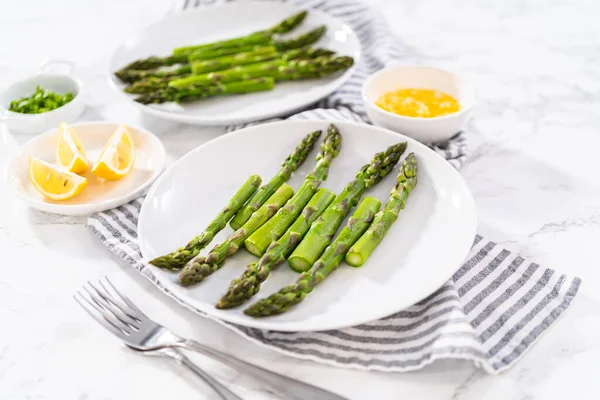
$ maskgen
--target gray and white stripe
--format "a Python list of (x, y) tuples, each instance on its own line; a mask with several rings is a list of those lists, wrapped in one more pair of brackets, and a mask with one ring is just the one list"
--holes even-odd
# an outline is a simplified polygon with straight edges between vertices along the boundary
[[(561, 314), (569, 305), (580, 285), (579, 278), (569, 278), (531, 262), (478, 235), (466, 260), (451, 280), (429, 297), (409, 308), (383, 319), (341, 330), (296, 333), (265, 331), (218, 322), (255, 342), (292, 356), (340, 366), (383, 371), (406, 371), (420, 368), (440, 358), (469, 359), (490, 373), (497, 373), (507, 368), (525, 352), (529, 347)], [(140, 199), (129, 204), (91, 217), (87, 225), (111, 251), (140, 272), (181, 304), (201, 315), (206, 316), (166, 289), (155, 277), (143, 261), (137, 242), (136, 226), (141, 204)]]
[[(264, 331), (218, 322), (255, 342), (291, 356), (339, 366), (368, 370), (403, 371), (418, 369), (436, 360), (445, 358), (470, 360), (490, 373), (497, 373), (509, 367), (544, 333), (569, 305), (579, 288), (580, 279), (562, 275), (531, 262), (477, 235), (469, 255), (450, 281), (429, 297), (407, 309), (380, 320), (341, 330), (294, 333)], [(364, 56), (354, 77), (336, 93), (318, 104), (318, 108), (295, 115), (292, 119), (350, 120), (368, 123), (360, 102), (360, 86), (367, 75), (395, 60), (403, 60), (406, 53), (396, 39), (392, 37), (383, 19), (377, 12), (354, 0), (301, 0), (294, 2), (304, 7), (315, 7), (343, 19), (355, 29), (362, 43)], [(94, 215), (88, 221), (88, 226), (113, 253), (140, 272), (182, 305), (201, 315), (206, 316), (166, 289), (155, 277), (143, 261), (137, 241), (137, 224), (142, 198), (118, 208)], [(466, 151), (462, 133), (448, 142), (433, 148), (458, 168), (465, 159)], [(215, 0), (183, 0), (186, 9), (212, 3)], [(230, 131), (244, 126), (231, 126)]]
[[(369, 75), (382, 68), (399, 63), (410, 64), (418, 63), (418, 60), (410, 56), (410, 52), (399, 39), (393, 35), (384, 17), (374, 9), (357, 0), (254, 0), (281, 2), (293, 4), (301, 8), (318, 9), (344, 21), (355, 31), (361, 43), (362, 55), (354, 74), (340, 89), (325, 99), (310, 107), (311, 110), (304, 113), (304, 118), (312, 119), (330, 110), (329, 119), (338, 111), (345, 115), (341, 118), (369, 122), (363, 105), (361, 92), (363, 83)], [(433, 150), (445, 158), (457, 169), (465, 162), (467, 154), (467, 148), (465, 140), (465, 135), (461, 132), (449, 140), (431, 146)], [(210, 5), (244, 0), (179, 0), (174, 7), (174, 11), (182, 11)], [(228, 132), (259, 123), (255, 122), (248, 124), (238, 124), (227, 127)]]

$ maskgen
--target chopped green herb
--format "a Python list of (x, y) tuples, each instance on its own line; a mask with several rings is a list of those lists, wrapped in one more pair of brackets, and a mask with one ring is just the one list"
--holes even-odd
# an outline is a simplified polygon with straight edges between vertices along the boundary
[(29, 97), (25, 97), (18, 100), (11, 101), (10, 106), (10, 111), (28, 114), (37, 114), (51, 111), (64, 105), (70, 102), (74, 97), (73, 93), (69, 92), (64, 95), (47, 90), (45, 90), (38, 85), (34, 94)]

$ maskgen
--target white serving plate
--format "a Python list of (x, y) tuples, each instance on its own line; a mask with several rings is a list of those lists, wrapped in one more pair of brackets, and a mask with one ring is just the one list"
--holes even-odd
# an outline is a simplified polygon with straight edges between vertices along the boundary
[[(151, 266), (153, 272), (169, 290), (189, 304), (213, 317), (244, 326), (277, 331), (313, 331), (348, 327), (387, 316), (418, 302), (444, 284), (460, 266), (472, 245), (477, 225), (474, 201), (463, 179), (449, 163), (425, 146), (414, 140), (381, 128), (356, 123), (336, 122), (343, 137), (342, 151), (334, 161), (328, 179), (322, 186), (338, 192), (352, 179), (361, 166), (367, 163), (376, 152), (385, 150), (389, 145), (406, 140), (408, 144), (407, 154), (414, 151), (418, 160), (418, 184), (409, 199), (406, 207), (379, 247), (362, 268), (353, 268), (343, 264), (299, 305), (282, 315), (254, 320), (243, 313), (244, 306), (231, 310), (217, 310), (214, 305), (227, 288), (230, 281), (240, 275), (247, 264), (257, 259), (243, 249), (226, 261), (221, 269), (196, 286), (185, 288), (177, 285), (177, 274)], [(250, 127), (219, 138), (197, 148), (179, 160), (162, 175), (148, 193), (141, 210), (138, 227), (138, 235), (143, 256), (147, 260), (174, 250), (200, 233), (249, 175), (255, 173), (267, 181), (276, 173), (281, 162), (303, 136), (314, 130), (327, 128), (327, 121), (285, 121)], [(286, 264), (282, 264), (265, 283), (252, 301), (265, 297), (299, 277)], [(396, 179), (397, 168), (388, 177), (366, 193), (385, 201)], [(304, 177), (314, 166), (316, 148), (289, 183), (297, 189)], [(203, 253), (226, 238), (232, 231), (228, 226)]]
[[(164, 147), (159, 139), (149, 131), (128, 125), (129, 130), (136, 147), (136, 158), (133, 170), (121, 180), (107, 181), (95, 177), (91, 172), (91, 168), (83, 174), (88, 180), (88, 185), (79, 195), (64, 201), (54, 201), (46, 199), (36, 190), (29, 180), (28, 169), (29, 158), (33, 156), (52, 163), (56, 163), (56, 150), (57, 128), (48, 131), (31, 139), (22, 146), (21, 150), (9, 163), (6, 170), (6, 177), (16, 194), (32, 207), (47, 212), (72, 216), (87, 215), (118, 207), (142, 195), (156, 179), (164, 167), (166, 155)], [(110, 122), (87, 122), (70, 125), (76, 133), (84, 148), (91, 164), (95, 162), (107, 142), (120, 124)]]
[[(123, 92), (124, 85), (115, 77), (113, 73), (134, 60), (154, 55), (169, 55), (173, 48), (190, 44), (203, 43), (245, 35), (252, 32), (265, 29), (302, 9), (288, 4), (263, 2), (236, 2), (185, 12), (172, 16), (152, 25), (124, 42), (115, 50), (110, 61), (109, 78), (111, 85), (116, 91), (145, 112), (164, 119), (200, 125), (224, 125), (265, 119), (285, 115), (301, 109), (329, 95), (342, 85), (352, 75), (353, 67), (343, 73), (315, 80), (277, 83), (276, 89), (270, 91), (243, 95), (223, 96), (183, 104), (143, 105), (133, 101), (134, 97)], [(327, 25), (327, 31), (323, 38), (313, 46), (332, 50), (339, 54), (354, 57), (356, 63), (360, 54), (360, 42), (349, 26), (325, 13), (311, 9), (308, 15), (300, 26), (284, 37), (289, 38), (297, 36), (321, 25)]]

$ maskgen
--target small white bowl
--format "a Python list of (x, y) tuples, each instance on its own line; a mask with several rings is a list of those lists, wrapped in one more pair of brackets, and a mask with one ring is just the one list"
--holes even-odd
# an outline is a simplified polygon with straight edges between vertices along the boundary
[[(42, 63), (38, 74), (13, 84), (0, 93), (0, 121), (4, 121), (9, 129), (29, 133), (40, 133), (52, 128), (56, 128), (61, 122), (73, 122), (81, 115), (85, 107), (82, 83), (70, 75), (74, 66), (71, 62), (63, 60), (50, 60)], [(70, 102), (54, 110), (38, 114), (23, 114), (9, 111), (11, 101), (30, 96), (34, 93), (37, 86), (62, 94), (72, 92), (74, 97)], [(51, 74), (47, 72), (50, 67), (59, 64), (65, 65), (69, 68), (65, 74)]]
[[(36, 190), (29, 180), (28, 167), (30, 157), (35, 157), (51, 163), (56, 161), (57, 124), (53, 129), (32, 138), (23, 145), (20, 151), (8, 164), (6, 170), (6, 178), (15, 193), (25, 202), (32, 207), (45, 212), (73, 216), (88, 215), (117, 207), (136, 199), (145, 193), (163, 170), (166, 159), (165, 149), (161, 141), (152, 133), (142, 128), (127, 125), (136, 147), (136, 157), (133, 170), (126, 176), (118, 180), (106, 181), (94, 176), (89, 169), (81, 175), (88, 179), (88, 184), (82, 193), (70, 199), (58, 202), (46, 199)], [(97, 160), (106, 143), (120, 124), (102, 121), (100, 122), (88, 122), (71, 125), (80, 140), (91, 164)]]
[[(473, 87), (451, 73), (435, 68), (420, 66), (397, 66), (383, 69), (370, 76), (364, 84), (362, 94), (366, 111), (373, 124), (401, 133), (424, 143), (432, 143), (447, 140), (461, 131), (470, 114), (475, 101), (475, 95)], [(455, 113), (433, 118), (419, 118), (403, 116), (384, 110), (376, 105), (376, 101), (385, 93), (396, 90), (402, 88), (412, 88), (440, 90), (452, 96), (460, 102), (461, 109)]]

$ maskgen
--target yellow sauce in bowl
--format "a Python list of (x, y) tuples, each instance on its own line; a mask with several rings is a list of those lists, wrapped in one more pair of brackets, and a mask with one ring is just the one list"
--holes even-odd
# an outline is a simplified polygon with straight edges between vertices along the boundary
[(420, 118), (433, 118), (454, 113), (460, 110), (460, 103), (453, 97), (441, 91), (426, 89), (416, 89), (401, 89), (383, 94), (376, 102), (376, 105), (387, 111), (404, 116)]

